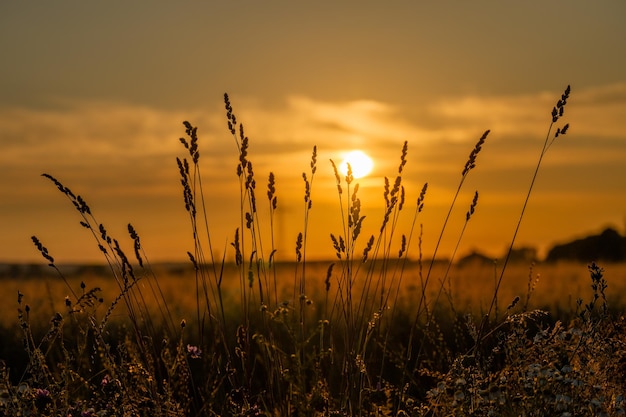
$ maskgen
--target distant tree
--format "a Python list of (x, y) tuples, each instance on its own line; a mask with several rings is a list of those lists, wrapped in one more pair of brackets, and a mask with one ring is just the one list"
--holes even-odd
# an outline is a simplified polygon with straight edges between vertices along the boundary
[(511, 262), (526, 263), (530, 263), (534, 262), (538, 260), (537, 249), (533, 247), (521, 247), (512, 249), (509, 260)]
[(545, 261), (552, 262), (562, 260), (566, 260), (584, 262), (598, 261), (600, 260), (614, 262), (626, 261), (626, 238), (622, 237), (614, 228), (608, 228), (601, 233), (602, 234), (590, 236), (563, 244), (557, 245), (550, 249)]
[(479, 252), (474, 250), (467, 255), (461, 258), (457, 262), (457, 266), (465, 266), (475, 264), (493, 264), (495, 260), (494, 258), (490, 257)]

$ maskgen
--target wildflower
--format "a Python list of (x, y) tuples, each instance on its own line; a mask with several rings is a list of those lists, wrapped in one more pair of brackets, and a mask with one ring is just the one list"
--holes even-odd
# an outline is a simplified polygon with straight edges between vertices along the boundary
[(38, 398), (45, 398), (50, 396), (50, 392), (46, 389), (37, 388), (36, 390), (35, 388), (35, 397)]
[(187, 344), (187, 350), (191, 357), (191, 358), (196, 359), (202, 358), (201, 357), (202, 351), (199, 347)]
[(101, 382), (101, 385), (104, 387), (108, 385), (111, 381), (111, 378), (107, 373), (103, 378)]
[(46, 409), (52, 402), (52, 397), (51, 399), (50, 392), (46, 389), (37, 388), (34, 390), (35, 402), (37, 409), (41, 411)]
[(81, 417), (93, 417), (98, 415), (95, 411), (95, 409), (93, 408), (89, 408), (84, 411), (80, 413)]

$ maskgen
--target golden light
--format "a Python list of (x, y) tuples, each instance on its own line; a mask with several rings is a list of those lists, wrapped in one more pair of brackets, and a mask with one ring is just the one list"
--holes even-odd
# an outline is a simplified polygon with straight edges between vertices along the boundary
[(369, 174), (372, 169), (374, 164), (372, 159), (368, 155), (362, 151), (358, 150), (354, 150), (346, 154), (342, 163), (340, 164), (339, 168), (343, 175), (347, 175), (348, 165), (349, 163), (352, 171), (352, 173), (354, 178), (361, 178)]

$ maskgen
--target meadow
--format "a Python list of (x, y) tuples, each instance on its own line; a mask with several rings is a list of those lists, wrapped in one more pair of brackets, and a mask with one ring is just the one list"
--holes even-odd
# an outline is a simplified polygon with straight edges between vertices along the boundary
[[(36, 236), (31, 239), (45, 261), (26, 279), (3, 279), (4, 294), (15, 294), (15, 306), (4, 302), (0, 311), (3, 345), (0, 372), (0, 411), (3, 415), (138, 416), (270, 415), (275, 416), (387, 415), (410, 416), (471, 415), (537, 416), (620, 415), (625, 414), (626, 356), (623, 310), (624, 265), (519, 263), (512, 259), (515, 240), (545, 154), (570, 126), (561, 122), (571, 90), (568, 85), (547, 118), (547, 135), (508, 251), (502, 262), (459, 265), (453, 260), (438, 260), (409, 258), (408, 247), (420, 247), (419, 229), (398, 230), (397, 219), (408, 211), (417, 224), (429, 191), (425, 183), (416, 202), (406, 202), (402, 175), (407, 159), (407, 143), (401, 149), (396, 178), (386, 178), (382, 193), (386, 206), (378, 234), (363, 236), (360, 191), (349, 166), (342, 174), (333, 161), (342, 229), (340, 234), (329, 233), (333, 260), (315, 263), (307, 259), (307, 233), (310, 227), (311, 193), (317, 168), (317, 149), (313, 146), (310, 165), (304, 171), (303, 228), (294, 243), (294, 260), (276, 262), (274, 215), (279, 206), (273, 172), (262, 183), (253, 170), (246, 132), (236, 117), (228, 96), (224, 97), (228, 129), (236, 145), (235, 161), (240, 185), (240, 220), (230, 244), (235, 262), (214, 258), (206, 211), (197, 128), (184, 121), (185, 136), (179, 140), (187, 156), (177, 159), (183, 198), (196, 243), (187, 265), (149, 264), (134, 226), (128, 224), (128, 238), (135, 249), (129, 254), (94, 216), (88, 203), (50, 173), (43, 176), (67, 198), (102, 253), (105, 267), (79, 267), (60, 264)], [(475, 167), (489, 134), (488, 129), (478, 140), (461, 172), (456, 196)], [(477, 193), (467, 212), (465, 225), (471, 221), (479, 197)], [(260, 215), (259, 205), (268, 205), (268, 216)], [(439, 239), (447, 232), (445, 220)]]
[[(507, 279), (499, 289), (500, 314), (511, 314), (505, 307), (518, 296), (526, 305), (525, 310), (539, 309), (547, 312), (557, 319), (570, 319), (578, 314), (576, 299), (588, 300), (592, 298), (593, 292), (587, 264), (567, 261), (555, 263), (518, 261), (508, 266)], [(41, 324), (40, 331), (46, 331), (49, 319), (58, 311), (63, 311), (68, 293), (66, 285), (60, 281), (57, 272), (44, 265), (31, 265), (30, 267), (0, 268), (3, 296), (0, 306), (0, 326), (5, 329), (16, 327), (17, 295), (21, 291), (30, 307), (32, 325)], [(489, 306), (496, 283), (497, 263), (472, 262), (466, 265), (453, 264), (443, 288), (440, 279), (432, 281), (427, 288), (427, 298), (434, 300), (439, 296), (438, 304), (480, 317)], [(152, 297), (147, 299), (149, 312), (159, 315), (159, 304), (164, 303), (169, 306), (175, 318), (193, 320), (197, 294), (187, 289), (195, 287), (195, 271), (192, 265), (183, 263), (160, 263), (151, 266), (150, 271), (140, 271), (140, 282), (157, 278), (163, 294), (163, 299)], [(103, 310), (120, 290), (106, 265), (60, 265), (60, 269), (72, 288), (80, 289), (82, 283), (89, 288), (99, 288), (99, 293), (103, 300), (98, 309)], [(420, 299), (421, 291), (419, 274), (420, 266), (416, 260), (406, 263), (397, 302), (406, 313), (414, 313), (414, 301)], [(603, 263), (602, 267), (610, 278), (610, 289), (606, 297), (613, 311), (623, 311), (626, 306), (626, 263)], [(310, 308), (317, 316), (322, 306), (317, 303), (325, 299), (325, 284), (328, 268), (335, 260), (308, 262), (309, 291), (314, 302)], [(280, 302), (290, 302), (293, 297), (293, 280), (298, 268), (298, 263), (280, 263), (275, 266)], [(235, 264), (226, 264), (222, 289), (225, 297), (235, 303), (240, 292), (237, 268)], [(436, 277), (443, 277), (449, 265), (441, 260), (434, 265), (432, 274)], [(139, 283), (143, 291), (150, 291), (148, 282)], [(335, 283), (339, 276), (335, 271), (331, 280)], [(113, 317), (124, 317), (126, 313), (114, 313)], [(519, 305), (513, 312), (521, 310)]]

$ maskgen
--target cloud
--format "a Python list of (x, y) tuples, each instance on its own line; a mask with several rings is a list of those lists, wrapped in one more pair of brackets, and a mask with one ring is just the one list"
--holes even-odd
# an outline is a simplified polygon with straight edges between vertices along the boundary
[(61, 154), (69, 156), (84, 155), (97, 155), (105, 157), (112, 155), (158, 154), (172, 151), (175, 143), (168, 139), (180, 133), (181, 114), (173, 112), (164, 112), (146, 107), (112, 103), (90, 102), (76, 102), (65, 108), (49, 109), (40, 109), (10, 108), (0, 110), (0, 119), (2, 123), (2, 140), (4, 148), (17, 154)]
[[(550, 111), (561, 92), (542, 92), (527, 95), (449, 97), (430, 103), (419, 103), (411, 110), (374, 100), (322, 101), (302, 96), (287, 96), (281, 106), (268, 107), (257, 99), (230, 97), (239, 121), (244, 123), (246, 134), (250, 136), (250, 159), (263, 171), (275, 171), (277, 175), (299, 179), (301, 172), (307, 169), (313, 145), (317, 145), (321, 164), (329, 158), (337, 159), (341, 152), (360, 147), (374, 154), (379, 171), (393, 176), (403, 141), (408, 140), (410, 153), (423, 169), (458, 171), (458, 165), (484, 130), (491, 129), (490, 141), (501, 155), (491, 163), (493, 168), (532, 165), (536, 160), (537, 149), (527, 143), (542, 143), (550, 121)], [(107, 174), (127, 178), (130, 173), (146, 189), (150, 189), (150, 182), (163, 181), (166, 170), (175, 171), (174, 157), (186, 155), (177, 138), (184, 136), (182, 120), (189, 120), (198, 127), (203, 172), (225, 188), (233, 181), (237, 159), (235, 142), (227, 131), (222, 103), (187, 111), (111, 102), (67, 101), (47, 108), (0, 108), (0, 140), (3, 151), (0, 157), (0, 170), (9, 177), (27, 169), (67, 171), (93, 178), (98, 176), (85, 170), (105, 170)], [(569, 136), (575, 144), (551, 161), (555, 163), (583, 163), (592, 149), (596, 163), (623, 156), (624, 148), (602, 145), (606, 140), (625, 139), (626, 82), (573, 92), (566, 109), (566, 118), (572, 125)], [(332, 175), (329, 166), (324, 175)], [(140, 168), (150, 172), (136, 172)]]
[[(520, 138), (531, 135), (540, 137), (545, 134), (550, 120), (550, 113), (561, 92), (543, 92), (534, 94), (509, 96), (476, 96), (458, 97), (442, 100), (429, 107), (431, 114), (443, 125), (448, 122), (454, 125), (461, 125), (467, 127), (488, 127), (499, 137), (511, 136)], [(626, 82), (590, 88), (579, 91), (573, 89), (566, 107), (566, 120), (571, 120), (576, 134), (583, 135), (609, 137), (624, 137), (626, 98)], [(463, 139), (455, 135), (451, 135), (452, 138)]]
[(568, 108), (568, 116), (572, 123), (574, 129), (577, 134), (597, 138), (606, 138), (623, 140), (626, 135), (626, 83), (620, 83), (596, 88), (585, 89), (575, 96), (571, 101), (571, 108)]
[(238, 105), (242, 112), (235, 111), (246, 126), (251, 138), (261, 140), (264, 146), (259, 148), (259, 152), (270, 153), (306, 148), (316, 145), (321, 148), (338, 149), (376, 145), (382, 142), (401, 142), (418, 133), (419, 127), (407, 121), (397, 119), (398, 109), (389, 104), (370, 100), (360, 100), (337, 102), (327, 102), (301, 96), (290, 96), (285, 98), (284, 106), (277, 108), (265, 108), (258, 103)]

